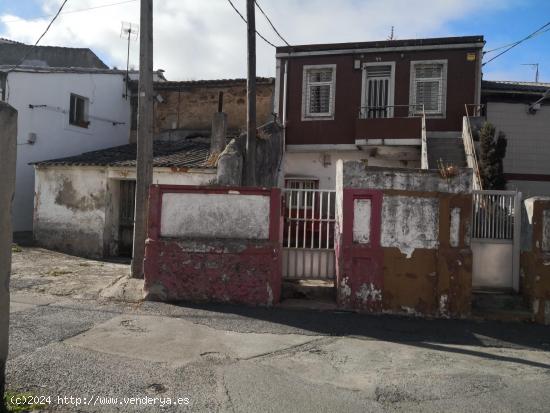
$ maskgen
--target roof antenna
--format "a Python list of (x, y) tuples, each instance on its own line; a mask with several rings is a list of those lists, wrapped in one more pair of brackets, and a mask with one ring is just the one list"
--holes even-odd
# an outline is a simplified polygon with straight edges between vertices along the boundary
[(126, 86), (124, 98), (128, 100), (129, 69), (130, 49), (130, 45), (131, 41), (136, 41), (138, 37), (139, 33), (139, 25), (134, 23), (126, 22), (121, 22), (121, 30), (120, 37), (127, 39), (128, 44), (127, 49), (127, 54), (126, 77)]
[(523, 64), (521, 65), (528, 66), (529, 66), (535, 69), (535, 82), (538, 83), (539, 81), (539, 63), (531, 63), (527, 64)]
[(389, 37), (388, 36), (387, 40), (395, 40), (394, 33), (394, 26), (391, 26), (391, 31)]

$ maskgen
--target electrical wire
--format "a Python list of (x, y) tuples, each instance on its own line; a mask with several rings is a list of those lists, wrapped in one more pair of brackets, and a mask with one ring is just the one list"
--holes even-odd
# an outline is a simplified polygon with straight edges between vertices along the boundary
[(511, 45), (503, 51), (493, 57), (482, 65), (483, 66), (491, 62), (506, 53), (512, 49), (525, 41), (530, 39), (542, 33), (544, 29), (546, 29), (549, 25), (550, 27), (550, 22), (548, 22), (532, 33), (531, 34), (516, 42)]
[(37, 40), (27, 51), (27, 52), (20, 61), (20, 62), (8, 70), (7, 69), (7, 73), (9, 73), (15, 70), (24, 63), (24, 62), (40, 41), (47, 33), (61, 12), (68, 1), (69, 0), (64, 0), (57, 12), (53, 17), (49, 24), (48, 25), (45, 30)]
[[(138, 1), (139, 0), (126, 0), (121, 2), (105, 4), (86, 8), (80, 9), (75, 9), (67, 10), (59, 14), (63, 15), (75, 13), (103, 8), (115, 6), (124, 4), (131, 3)], [(54, 15), (45, 15), (27, 19), (30, 21), (36, 20), (40, 20), (46, 18), (50, 18)], [(5, 24), (10, 23), (19, 22), (22, 20), (18, 18), (19, 19), (6, 20), (1, 22)]]
[[(246, 24), (248, 24), (246, 19), (236, 7), (232, 1), (231, 0), (227, 0), (231, 6), (240, 17)], [(256, 34), (263, 40), (272, 47), (276, 48), (278, 47), (268, 40), (261, 34), (256, 30)]]
[(270, 19), (264, 11), (258, 2), (258, 1), (255, 0), (254, 2), (260, 11), (266, 19), (274, 31), (277, 35), (287, 46), (291, 46), (288, 42), (279, 32), (274, 25)]
[[(517, 41), (486, 51), (484, 51), (484, 54), (492, 53), (493, 52), (504, 49), (517, 43)], [(534, 33), (529, 39), (531, 39), (549, 31), (550, 31), (550, 27), (546, 29), (541, 31), (537, 31), (535, 35)]]

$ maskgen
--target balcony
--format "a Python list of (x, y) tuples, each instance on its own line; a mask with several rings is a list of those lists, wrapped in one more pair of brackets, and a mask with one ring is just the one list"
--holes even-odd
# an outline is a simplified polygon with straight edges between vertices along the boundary
[(356, 121), (355, 136), (356, 144), (385, 144), (384, 140), (391, 140), (393, 144), (412, 145), (420, 145), (422, 134), (422, 115), (412, 113), (410, 105), (393, 105), (395, 106), (373, 107), (361, 107), (358, 118)]

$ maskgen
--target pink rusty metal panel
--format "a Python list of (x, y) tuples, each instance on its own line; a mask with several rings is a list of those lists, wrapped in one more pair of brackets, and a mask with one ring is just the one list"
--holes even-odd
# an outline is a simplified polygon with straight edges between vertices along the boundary
[[(338, 241), (337, 253), (339, 262), (337, 268), (338, 306), (353, 310), (369, 312), (379, 312), (382, 308), (383, 274), (383, 253), (380, 244), (382, 195), (382, 191), (354, 189), (343, 189), (343, 211), (342, 233)], [(355, 242), (353, 234), (355, 216), (354, 205), (356, 200), (370, 200), (371, 207), (370, 218), (370, 232), (367, 243)]]
[[(282, 287), (281, 222), (281, 194), (279, 189), (249, 188), (234, 187), (214, 188), (198, 186), (183, 186), (153, 185), (150, 189), (150, 198), (147, 245), (144, 265), (145, 269), (145, 291), (147, 299), (167, 301), (215, 301), (240, 303), (252, 305), (271, 305), (279, 302)], [(166, 238), (161, 236), (162, 200), (165, 193), (189, 193), (247, 195), (257, 195), (270, 197), (269, 224), (269, 240), (245, 240)]]

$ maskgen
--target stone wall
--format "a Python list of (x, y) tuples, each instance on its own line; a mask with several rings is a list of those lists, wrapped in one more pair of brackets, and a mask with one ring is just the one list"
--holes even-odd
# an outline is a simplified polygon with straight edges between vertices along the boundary
[(471, 213), (471, 170), (461, 169), (451, 178), (442, 178), (438, 172), (406, 169), (366, 167), (362, 162), (339, 162), (337, 169), (337, 279), (338, 301), (341, 307), (362, 311), (402, 313), (446, 317), (461, 317), (470, 313), (472, 256), (468, 235)]
[(533, 311), (535, 322), (550, 325), (550, 197), (534, 197), (524, 201), (525, 208), (522, 229), (521, 276), (521, 291)]
[(280, 189), (269, 190), (250, 188), (217, 188), (155, 185), (151, 187), (149, 227), (145, 261), (145, 293), (148, 300), (175, 301), (215, 301), (269, 306), (279, 302), (281, 291), (280, 198)]

